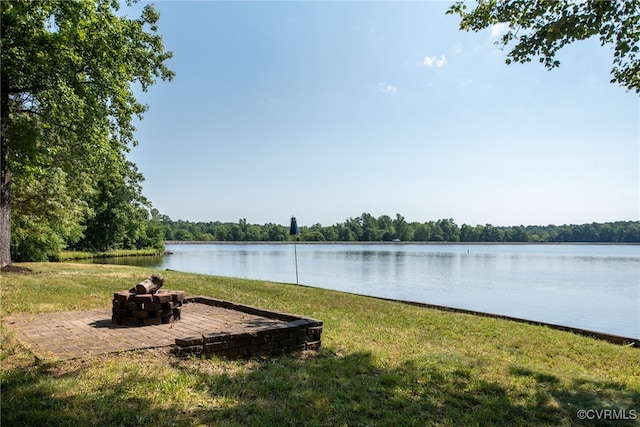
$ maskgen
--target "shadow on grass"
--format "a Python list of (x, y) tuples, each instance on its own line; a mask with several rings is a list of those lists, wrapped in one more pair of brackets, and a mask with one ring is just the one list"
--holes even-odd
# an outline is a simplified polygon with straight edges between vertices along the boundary
[[(42, 365), (2, 372), (2, 425), (124, 425), (268, 425), (289, 426), (378, 425), (382, 426), (445, 425), (517, 425), (606, 424), (606, 420), (580, 420), (575, 416), (578, 409), (610, 408), (632, 410), (640, 398), (638, 392), (629, 392), (620, 384), (574, 380), (568, 385), (554, 376), (514, 367), (504, 380), (508, 387), (481, 379), (481, 368), (460, 357), (427, 355), (390, 368), (381, 368), (369, 352), (356, 352), (343, 355), (335, 354), (328, 348), (316, 354), (253, 361), (238, 373), (233, 373), (231, 366), (217, 360), (171, 359), (171, 378), (154, 375), (154, 366), (136, 370), (125, 369), (117, 382), (87, 382), (86, 368), (79, 366), (71, 371), (57, 374), (55, 366)], [(524, 392), (513, 389), (512, 382), (521, 380), (532, 386)], [(615, 426), (630, 425), (634, 420), (616, 420)], [(128, 359), (123, 353), (123, 364)]]
[(640, 418), (640, 390), (628, 390), (627, 386), (623, 384), (612, 382), (592, 381), (581, 378), (573, 378), (569, 384), (562, 384), (556, 376), (538, 372), (526, 368), (519, 367), (510, 369), (513, 375), (532, 379), (535, 383), (535, 394), (538, 401), (546, 401), (551, 397), (555, 398), (567, 411), (569, 416), (575, 424), (586, 425), (618, 426), (637, 425)]

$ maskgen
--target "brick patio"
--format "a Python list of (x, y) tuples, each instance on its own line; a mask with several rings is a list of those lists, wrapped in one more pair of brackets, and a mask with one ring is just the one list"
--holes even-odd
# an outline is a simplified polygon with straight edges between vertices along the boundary
[[(317, 340), (310, 348), (319, 348), (322, 322), (284, 313), (269, 311), (204, 297), (197, 297), (186, 300), (182, 308), (181, 320), (170, 324), (130, 327), (112, 323), (112, 313), (110, 309), (73, 312), (61, 312), (41, 314), (21, 314), (9, 316), (3, 319), (4, 324), (14, 332), (18, 340), (37, 356), (43, 359), (72, 359), (107, 353), (149, 348), (165, 347), (188, 341), (192, 349), (195, 342), (211, 342), (214, 336), (216, 342), (235, 337), (257, 337), (264, 341), (277, 332), (281, 335), (282, 331), (295, 330), (298, 335), (302, 327), (311, 326)], [(236, 347), (232, 340), (230, 345), (226, 343), (224, 356), (230, 355), (251, 356), (250, 352), (240, 350), (230, 354), (227, 347)], [(289, 349), (276, 346), (283, 352)], [(291, 350), (302, 349), (299, 345)], [(200, 355), (199, 350), (191, 353)]]

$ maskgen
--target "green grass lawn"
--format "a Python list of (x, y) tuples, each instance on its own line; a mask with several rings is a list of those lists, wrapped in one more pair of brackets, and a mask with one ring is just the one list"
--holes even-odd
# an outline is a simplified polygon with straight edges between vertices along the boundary
[[(498, 319), (441, 311), (310, 287), (164, 271), (165, 288), (311, 317), (324, 321), (322, 350), (273, 358), (230, 361), (218, 359), (176, 358), (165, 349), (145, 350), (66, 361), (51, 362), (39, 360), (21, 346), (6, 325), (2, 324), (1, 373), (1, 425), (138, 426), (192, 425), (289, 426), (560, 425), (639, 425), (634, 416), (640, 417), (640, 350), (546, 328)], [(113, 292), (130, 288), (153, 272), (136, 267), (62, 263), (24, 263), (33, 273), (0, 273), (1, 318), (14, 313), (37, 313), (110, 307)], [(585, 409), (590, 419), (580, 420), (577, 413)]]

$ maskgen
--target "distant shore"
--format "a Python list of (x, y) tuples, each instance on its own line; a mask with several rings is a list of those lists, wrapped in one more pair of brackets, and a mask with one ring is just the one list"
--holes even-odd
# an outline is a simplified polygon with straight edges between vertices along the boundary
[[(302, 241), (295, 241), (296, 244), (313, 245), (516, 245), (520, 246), (525, 245), (613, 245), (640, 246), (640, 243), (626, 242), (442, 242), (430, 241), (426, 242), (400, 241)], [(163, 243), (167, 245), (194, 244), (236, 245), (268, 245), (293, 244), (294, 240), (284, 241), (188, 241), (168, 240)]]

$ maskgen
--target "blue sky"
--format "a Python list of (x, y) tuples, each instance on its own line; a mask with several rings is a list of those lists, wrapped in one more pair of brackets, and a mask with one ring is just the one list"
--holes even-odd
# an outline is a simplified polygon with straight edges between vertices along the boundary
[(500, 28), (472, 34), (458, 30), (458, 17), (444, 14), (450, 2), (155, 2), (161, 16), (158, 29), (174, 58), (167, 63), (177, 74), (172, 83), (160, 82), (138, 98), (150, 107), (136, 134), (139, 144), (129, 155), (145, 176), (144, 193), (158, 210), (176, 220), (237, 222), (241, 217), (252, 223), (287, 223), (293, 214), (301, 225), (331, 225), (366, 212), (376, 216), (402, 214), (409, 222), (452, 218), (460, 224), (539, 225), (640, 219), (640, 97), (609, 82), (613, 52), (594, 39), (573, 44), (560, 51), (561, 67), (549, 72), (539, 63), (505, 65), (505, 53), (494, 44)]

